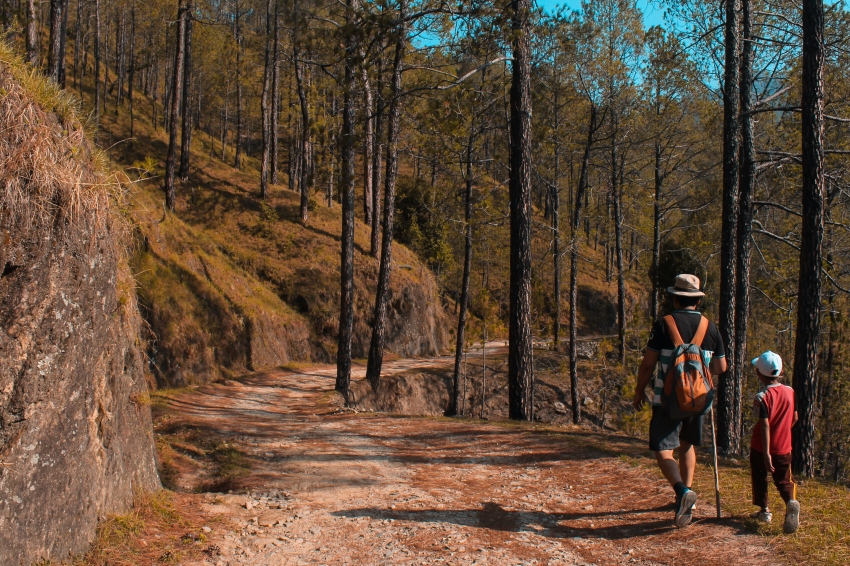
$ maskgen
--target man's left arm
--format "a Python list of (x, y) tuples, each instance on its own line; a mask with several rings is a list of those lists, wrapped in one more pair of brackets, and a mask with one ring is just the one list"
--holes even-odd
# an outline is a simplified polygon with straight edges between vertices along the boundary
[(653, 376), (657, 362), (660, 356), (659, 352), (647, 348), (645, 352), (644, 357), (640, 365), (638, 373), (638, 378), (633, 405), (636, 410), (640, 410), (646, 401), (644, 394), (646, 388)]
[(727, 361), (725, 357), (712, 357), (709, 367), (710, 372), (714, 375), (719, 375), (725, 373), (727, 370)]
[(714, 346), (712, 357), (709, 365), (709, 369), (712, 375), (719, 375), (725, 373), (728, 368), (725, 351), (722, 338), (716, 326), (711, 322), (711, 335)]

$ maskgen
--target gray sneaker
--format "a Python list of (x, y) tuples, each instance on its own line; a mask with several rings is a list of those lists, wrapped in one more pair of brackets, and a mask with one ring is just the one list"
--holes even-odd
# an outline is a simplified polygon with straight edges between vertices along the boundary
[(800, 503), (796, 500), (790, 500), (786, 505), (786, 511), (783, 529), (785, 534), (791, 534), (796, 532), (799, 526)]
[(750, 516), (751, 518), (763, 523), (769, 524), (772, 520), (772, 513), (768, 511), (757, 511)]
[(684, 528), (692, 521), (692, 510), (697, 500), (698, 496), (694, 491), (688, 490), (683, 494), (681, 498), (677, 503), (674, 521), (677, 528)]

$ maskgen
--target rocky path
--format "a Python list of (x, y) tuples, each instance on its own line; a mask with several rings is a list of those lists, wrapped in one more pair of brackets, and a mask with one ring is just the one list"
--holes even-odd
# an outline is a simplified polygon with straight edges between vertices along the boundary
[[(249, 455), (252, 467), (247, 479), (248, 494), (205, 494), (204, 510), (212, 516), (214, 548), (206, 565), (371, 564), (776, 564), (780, 562), (760, 538), (742, 533), (737, 523), (713, 521), (710, 490), (697, 505), (695, 524), (683, 531), (672, 528), (672, 492), (654, 471), (588, 447), (586, 436), (512, 425), (339, 412), (333, 401), (334, 367), (322, 366), (300, 371), (280, 371), (251, 375), (243, 381), (205, 387), (173, 399), (174, 408), (194, 425), (227, 437)], [(446, 357), (433, 360), (390, 362), (387, 372), (451, 363)]]

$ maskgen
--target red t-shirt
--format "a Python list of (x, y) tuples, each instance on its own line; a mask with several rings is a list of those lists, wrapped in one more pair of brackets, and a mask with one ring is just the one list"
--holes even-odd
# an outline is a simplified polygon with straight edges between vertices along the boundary
[(762, 419), (767, 418), (769, 423), (770, 443), (770, 455), (777, 455), (789, 454), (792, 450), (791, 430), (795, 409), (795, 396), (792, 388), (782, 384), (777, 383), (768, 385), (755, 396), (754, 411), (759, 420), (754, 428), (751, 443), (751, 449), (764, 453), (764, 448), (761, 433)]

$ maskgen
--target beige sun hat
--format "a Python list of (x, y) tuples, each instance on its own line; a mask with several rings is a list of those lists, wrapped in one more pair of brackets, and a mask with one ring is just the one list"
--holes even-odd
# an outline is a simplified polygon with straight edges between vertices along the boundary
[(668, 287), (667, 290), (670, 294), (687, 297), (702, 297), (706, 294), (700, 290), (700, 282), (699, 278), (691, 274), (680, 274), (676, 276), (674, 287)]

